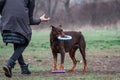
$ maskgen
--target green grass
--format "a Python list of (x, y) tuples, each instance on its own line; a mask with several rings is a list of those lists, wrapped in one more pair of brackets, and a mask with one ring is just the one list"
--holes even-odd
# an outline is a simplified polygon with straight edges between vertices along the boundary
[[(82, 73), (74, 75), (74, 73), (56, 74), (54, 74), (50, 73), (51, 67), (49, 67), (53, 64), (49, 63), (46, 65), (48, 66), (44, 66), (43, 67), (44, 63), (48, 63), (43, 61), (45, 59), (49, 61), (48, 57), (50, 57), (51, 60), (52, 58), (50, 47), (49, 38), (49, 32), (45, 31), (41, 31), (39, 32), (33, 31), (33, 33), (31, 41), (29, 45), (25, 51), (24, 54), (27, 61), (29, 61), (28, 59), (32, 60), (31, 61), (30, 70), (34, 72), (40, 72), (37, 74), (34, 73), (32, 76), (24, 76), (20, 74), (18, 74), (12, 78), (10, 79), (6, 78), (3, 73), (0, 73), (0, 80), (59, 80), (57, 79), (62, 80), (118, 80), (120, 79), (120, 75), (119, 73), (113, 74), (97, 73), (98, 74), (94, 73), (90, 72), (91, 73), (82, 74)], [(89, 53), (100, 51), (103, 51), (107, 49), (120, 49), (120, 30), (83, 30), (82, 32), (85, 38), (87, 46), (86, 52)], [(7, 47), (2, 41), (2, 37), (0, 37), (0, 61), (1, 59), (0, 65), (3, 65), (8, 58), (11, 54), (13, 52), (12, 50), (12, 46), (10, 43)], [(18, 67), (17, 65), (13, 71), (19, 73), (20, 71), (19, 65)], [(69, 67), (69, 63), (66, 62), (67, 66), (66, 64), (65, 68), (68, 67)], [(31, 65), (35, 62), (37, 63), (35, 65)], [(0, 68), (0, 72), (2, 72), (2, 68)], [(46, 74), (45, 75), (41, 74), (41, 72)], [(80, 62), (79, 58), (78, 61), (79, 62)]]
[(113, 48), (117, 48), (120, 49), (120, 30), (95, 30), (97, 31), (93, 30), (89, 30), (91, 31), (83, 31), (83, 33), (85, 37), (87, 44), (87, 51), (93, 51), (93, 50), (95, 51), (98, 50), (96, 51), (101, 50)]
[[(107, 49), (112, 48), (120, 48), (120, 30), (91, 30), (87, 31), (83, 30), (82, 32), (85, 38), (87, 45), (87, 52), (95, 50), (95, 51)], [(49, 32), (45, 31), (44, 33), (44, 31), (40, 32), (33, 31), (33, 33), (31, 41), (29, 47), (28, 46), (27, 51), (31, 51), (46, 50), (50, 50), (49, 36)], [(7, 48), (4, 43), (3, 44), (2, 40), (0, 36), (0, 53), (4, 53), (10, 51), (12, 51), (12, 46), (10, 43)]]

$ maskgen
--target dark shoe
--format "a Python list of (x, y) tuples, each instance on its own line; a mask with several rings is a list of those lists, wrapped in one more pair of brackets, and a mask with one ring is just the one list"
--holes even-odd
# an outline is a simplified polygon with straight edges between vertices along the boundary
[(12, 67), (13, 69), (16, 63), (11, 59), (9, 59), (6, 65), (3, 66), (3, 70), (5, 71), (5, 76), (11, 78), (12, 76)]
[(31, 73), (28, 68), (28, 64), (24, 65), (21, 65), (21, 74), (27, 74), (27, 75), (31, 74)]
[(12, 70), (9, 66), (5, 65), (4, 64), (3, 69), (5, 72), (5, 76), (11, 78), (12, 76)]

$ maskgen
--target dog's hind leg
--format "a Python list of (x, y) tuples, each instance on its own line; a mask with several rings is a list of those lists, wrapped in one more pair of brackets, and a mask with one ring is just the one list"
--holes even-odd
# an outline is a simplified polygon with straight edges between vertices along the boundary
[(72, 48), (69, 52), (70, 58), (71, 58), (73, 62), (73, 66), (72, 67), (69, 71), (74, 71), (77, 63), (75, 56), (75, 51), (76, 53), (77, 48)]
[(86, 72), (86, 68), (87, 64), (85, 52), (84, 50), (80, 49), (83, 59), (84, 65), (83, 72)]
[(84, 38), (80, 40), (80, 45), (79, 49), (81, 53), (83, 59), (84, 65), (83, 72), (86, 72), (86, 68), (87, 64), (86, 55), (85, 51), (86, 45)]
[(80, 53), (81, 52), (84, 64), (83, 72), (86, 72), (86, 68), (87, 64), (85, 51), (82, 49), (80, 49)]

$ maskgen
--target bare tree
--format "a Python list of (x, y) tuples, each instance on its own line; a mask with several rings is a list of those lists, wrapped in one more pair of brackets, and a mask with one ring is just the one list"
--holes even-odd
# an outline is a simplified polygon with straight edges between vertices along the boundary
[(116, 14), (118, 18), (119, 20), (120, 18), (120, 1), (119, 0), (115, 0), (116, 6)]
[(42, 12), (42, 11), (45, 12), (46, 10), (46, 6), (44, 1), (42, 0), (36, 0), (35, 3), (36, 1), (35, 6), (35, 8), (34, 13), (36, 17), (42, 15), (40, 13), (44, 14)]
[(59, 0), (55, 0), (55, 3), (51, 12), (51, 19), (55, 13), (56, 9), (57, 9), (58, 1)]
[(53, 8), (52, 7), (51, 3), (52, 5), (51, 0), (47, 0), (47, 15), (52, 18), (53, 18), (54, 15), (58, 4), (58, 0), (54, 0), (56, 1), (52, 3), (54, 3)]
[(47, 15), (50, 16), (51, 16), (51, 0), (47, 0)]
[(70, 10), (70, 0), (66, 0), (65, 2), (64, 0), (64, 4), (67, 15), (69, 21), (72, 22), (73, 22), (73, 20)]
[(92, 8), (91, 15), (91, 22), (93, 25), (96, 24), (96, 14), (97, 16), (96, 11), (97, 4), (96, 6), (97, 0), (93, 0)]

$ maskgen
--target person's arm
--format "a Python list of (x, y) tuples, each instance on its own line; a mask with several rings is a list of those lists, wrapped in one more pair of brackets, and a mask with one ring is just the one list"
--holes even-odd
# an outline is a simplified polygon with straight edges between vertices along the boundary
[(35, 5), (35, 0), (30, 0), (30, 2), (28, 6), (29, 8), (29, 15), (30, 21), (30, 25), (33, 25), (40, 24), (40, 22), (46, 22), (50, 20), (49, 16), (48, 18), (46, 18), (44, 13), (40, 18), (37, 19), (33, 18), (33, 13)]
[(2, 11), (5, 4), (5, 0), (0, 0), (0, 14), (2, 14)]
[(29, 15), (30, 25), (36, 25), (40, 24), (41, 20), (39, 17), (38, 19), (36, 18), (37, 19), (33, 18), (33, 13), (35, 5), (35, 0), (30, 0), (28, 7), (29, 9)]

